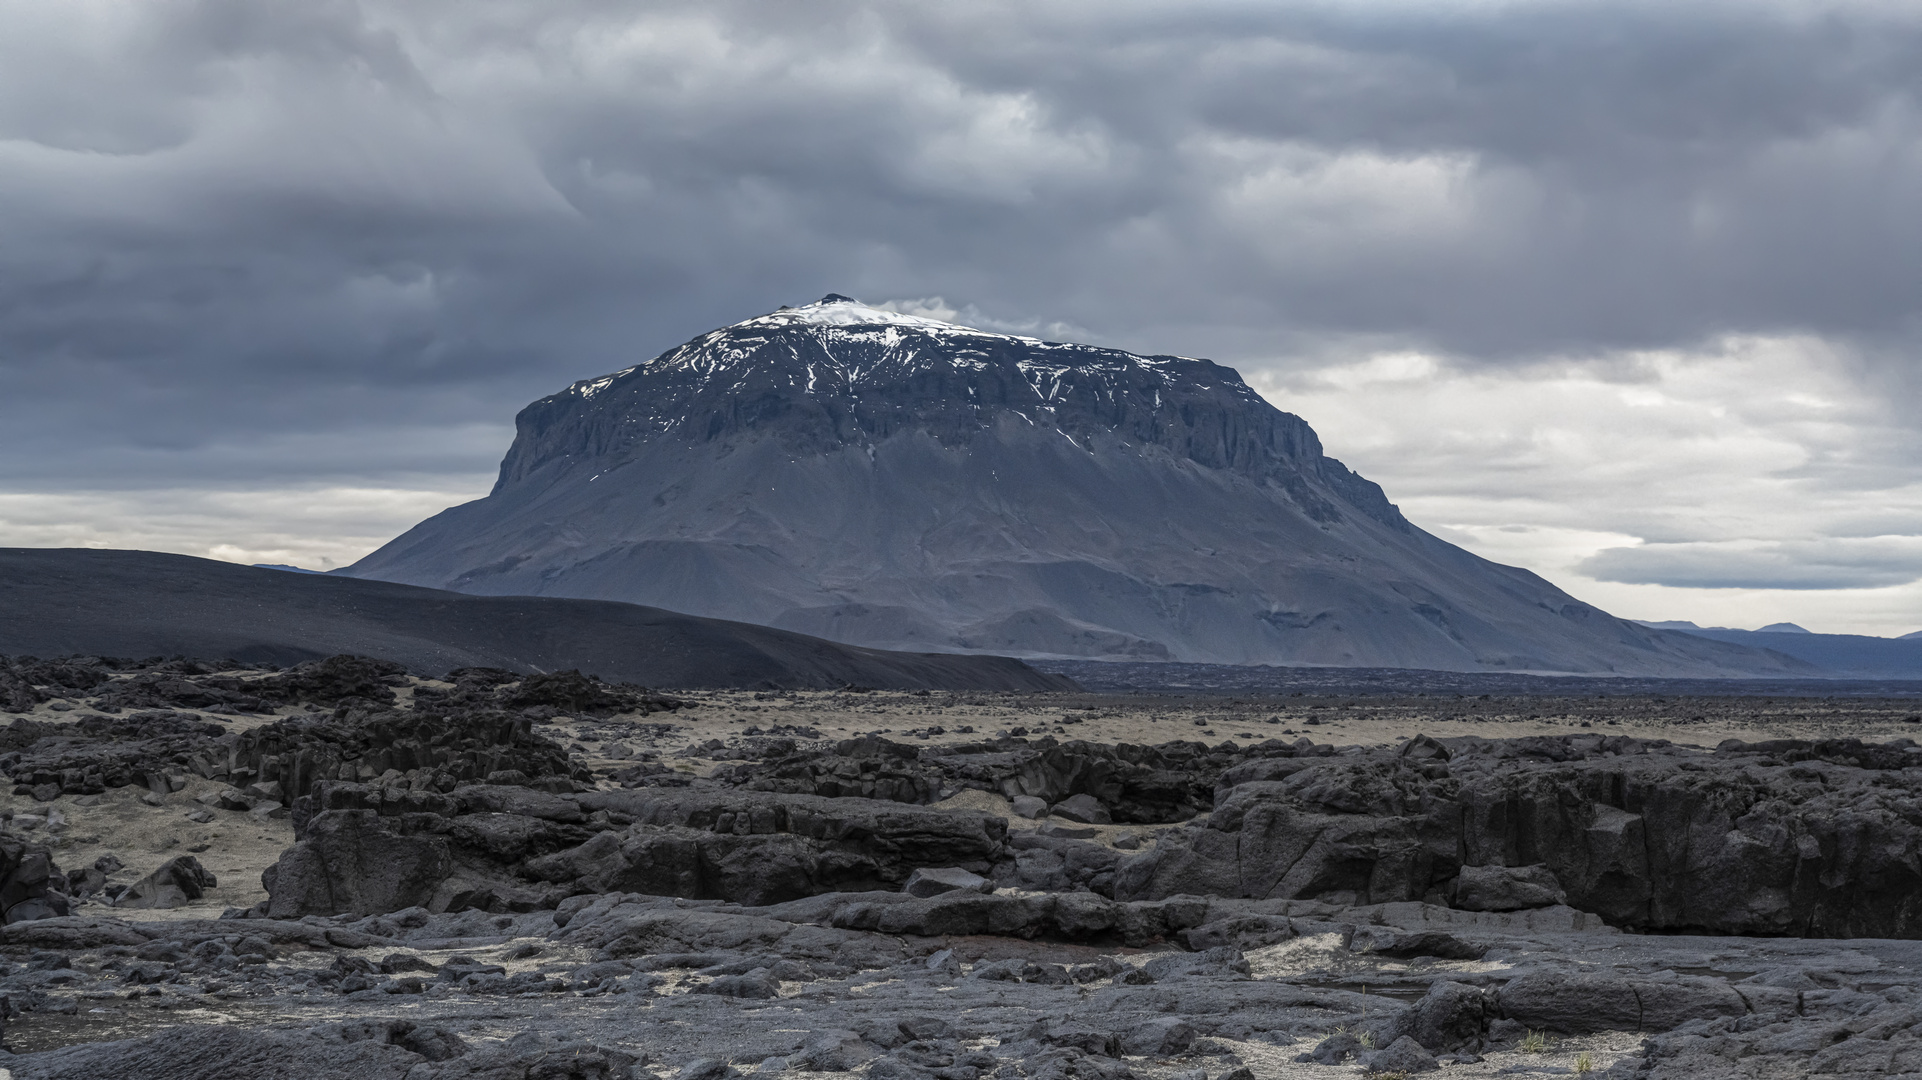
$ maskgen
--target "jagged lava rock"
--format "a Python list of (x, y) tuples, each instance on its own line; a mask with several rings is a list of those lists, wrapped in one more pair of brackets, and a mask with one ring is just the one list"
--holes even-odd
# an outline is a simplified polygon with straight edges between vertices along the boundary
[(1778, 741), (1764, 754), (1743, 743), (1712, 754), (1627, 738), (1589, 735), (1492, 741), (1451, 738), (1449, 761), (1357, 748), (1332, 758), (1254, 760), (1224, 771), (1207, 827), (1166, 831), (1155, 849), (1120, 863), (1113, 892), (1120, 899), (1150, 898), (1185, 893), (1372, 903), (1478, 897), (1489, 906), (1522, 907), (1566, 894), (1567, 904), (1623, 927), (1724, 933), (1922, 938), (1922, 915), (1912, 900), (1922, 888), (1922, 755), (1906, 744), (1868, 745), (1855, 740)]

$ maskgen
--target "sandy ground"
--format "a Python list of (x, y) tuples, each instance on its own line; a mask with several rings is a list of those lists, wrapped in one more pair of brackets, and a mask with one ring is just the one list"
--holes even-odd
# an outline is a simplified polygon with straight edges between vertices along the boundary
[(1249, 746), (1271, 739), (1346, 745), (1386, 746), (1418, 735), (1499, 738), (1590, 733), (1657, 739), (1708, 749), (1725, 739), (1858, 737), (1867, 740), (1922, 738), (1922, 702), (1915, 699), (1792, 698), (1530, 697), (1232, 697), (1142, 695), (765, 692), (680, 692), (698, 707), (644, 717), (560, 718), (546, 729), (592, 764), (606, 768), (626, 760), (620, 752), (653, 749), (671, 765), (702, 773), (716, 764), (711, 754), (677, 755), (716, 738), (724, 743), (764, 734), (831, 740), (874, 734), (919, 745), (977, 742), (1009, 734), (1030, 738), (1147, 744), (1186, 740)]
[[(64, 825), (38, 825), (28, 835), (51, 848), (55, 863), (68, 872), (90, 866), (112, 854), (125, 868), (109, 876), (112, 883), (131, 884), (178, 855), (192, 855), (219, 880), (217, 886), (186, 907), (138, 914), (139, 918), (212, 918), (228, 907), (248, 907), (266, 898), (259, 876), (293, 840), (291, 825), (287, 818), (255, 818), (246, 813), (210, 808), (215, 820), (201, 825), (186, 816), (202, 806), (193, 797), (226, 789), (226, 785), (193, 777), (185, 790), (165, 796), (156, 807), (141, 800), (151, 794), (144, 787), (121, 787), (96, 796), (62, 796), (51, 803), (39, 803), (26, 795), (0, 794), (0, 816), (11, 815), (15, 830), (34, 817), (44, 820), (50, 808), (67, 821)], [(106, 913), (107, 907), (89, 902), (77, 914)]]

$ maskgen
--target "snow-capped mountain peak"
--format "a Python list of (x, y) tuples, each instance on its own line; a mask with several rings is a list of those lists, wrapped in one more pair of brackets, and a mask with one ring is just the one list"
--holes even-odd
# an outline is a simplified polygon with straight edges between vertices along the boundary
[(784, 307), (774, 312), (738, 323), (728, 329), (809, 325), (844, 327), (861, 326), (894, 326), (1001, 337), (1009, 335), (992, 334), (970, 327), (872, 306), (839, 294), (830, 293), (817, 302), (797, 307)]

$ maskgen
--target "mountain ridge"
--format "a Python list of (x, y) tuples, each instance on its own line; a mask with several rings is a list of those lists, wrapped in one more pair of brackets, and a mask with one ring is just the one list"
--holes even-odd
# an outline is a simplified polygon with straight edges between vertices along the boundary
[(1922, 678), (1922, 633), (1893, 638), (1883, 638), (1864, 635), (1815, 633), (1799, 627), (1792, 630), (1778, 629), (1792, 624), (1777, 623), (1754, 630), (1714, 626), (1704, 627), (1680, 620), (1661, 623), (1664, 628), (1730, 644), (1764, 647), (1813, 665), (1826, 675), (1837, 677), (1880, 678)]

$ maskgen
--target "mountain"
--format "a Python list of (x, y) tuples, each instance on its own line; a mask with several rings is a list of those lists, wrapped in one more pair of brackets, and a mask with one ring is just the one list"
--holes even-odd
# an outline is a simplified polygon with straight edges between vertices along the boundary
[(1776, 623), (1753, 631), (1723, 627), (1702, 627), (1685, 620), (1643, 624), (1674, 630), (1723, 643), (1770, 649), (1809, 664), (1827, 677), (1922, 679), (1922, 632), (1897, 638), (1815, 633), (1791, 623)]
[(491, 494), (431, 518), (342, 572), (470, 593), (612, 598), (882, 647), (1141, 660), (1691, 675), (1784, 674), (1806, 669), (1783, 656), (1637, 626), (1576, 600), (1531, 572), (1486, 561), (1414, 527), (1375, 485), (1326, 454), (1310, 425), (1261, 399), (1233, 370), (1202, 359), (1128, 352), (993, 333), (873, 308), (833, 295), (705, 334), (631, 369), (581, 382), (525, 408)]
[(1074, 689), (1072, 682), (1003, 657), (905, 654), (858, 648), (759, 626), (704, 619), (629, 604), (568, 599), (478, 597), (392, 584), (258, 568), (155, 552), (76, 549), (0, 549), (0, 655), (183, 656), (287, 664), (348, 652), (401, 662), (419, 675), (436, 676), (465, 665), (498, 667), (525, 673), (568, 669), (656, 687), (834, 688), (852, 684), (901, 689), (1012, 690)]

